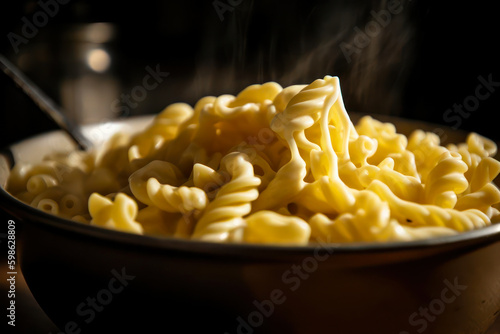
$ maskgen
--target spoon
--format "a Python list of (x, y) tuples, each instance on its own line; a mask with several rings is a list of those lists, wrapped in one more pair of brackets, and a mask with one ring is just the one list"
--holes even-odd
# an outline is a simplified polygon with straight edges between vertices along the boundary
[(81, 150), (87, 150), (92, 146), (91, 141), (81, 132), (79, 127), (72, 123), (65, 115), (60, 106), (59, 106), (50, 98), (35, 84), (28, 78), (13, 64), (5, 57), (0, 53), (0, 66), (3, 72), (12, 79), (37, 106), (51, 119), (56, 123), (56, 125), (67, 133)]

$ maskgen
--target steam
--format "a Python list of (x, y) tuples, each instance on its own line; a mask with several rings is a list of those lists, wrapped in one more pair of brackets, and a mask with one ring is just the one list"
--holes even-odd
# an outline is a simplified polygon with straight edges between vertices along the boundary
[(309, 83), (328, 74), (339, 76), (348, 109), (367, 113), (400, 114), (405, 86), (414, 63), (413, 53), (416, 48), (416, 31), (412, 16), (415, 7), (411, 0), (391, 1), (383, 0), (367, 2), (343, 0), (308, 6), (297, 3), (289, 4), (290, 10), (270, 9), (255, 1), (242, 2), (221, 24), (208, 24), (196, 69), (188, 90), (197, 97), (227, 93), (234, 94), (250, 84), (275, 81), (284, 86), (302, 83)]

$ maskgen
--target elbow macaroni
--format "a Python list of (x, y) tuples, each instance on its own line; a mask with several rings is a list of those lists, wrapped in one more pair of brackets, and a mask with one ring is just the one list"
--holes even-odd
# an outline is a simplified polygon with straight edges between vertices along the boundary
[(500, 171), (500, 162), (491, 157), (497, 152), (495, 143), (474, 133), (469, 135), (465, 143), (443, 147), (437, 135), (417, 130), (407, 137), (396, 132), (394, 124), (380, 122), (366, 115), (354, 126), (344, 108), (338, 77), (327, 76), (308, 85), (296, 85), (284, 88), (274, 82), (249, 86), (236, 96), (203, 97), (193, 108), (183, 103), (172, 104), (157, 116), (149, 127), (135, 135), (117, 134), (102, 147), (90, 152), (77, 152), (67, 155), (54, 155), (36, 165), (18, 164), (11, 172), (7, 189), (22, 200), (44, 211), (89, 224), (135, 233), (210, 241), (305, 245), (310, 242), (341, 242), (400, 241), (450, 235), (486, 226), (498, 220), (499, 212), (495, 207), (500, 201), (500, 191), (492, 182)]

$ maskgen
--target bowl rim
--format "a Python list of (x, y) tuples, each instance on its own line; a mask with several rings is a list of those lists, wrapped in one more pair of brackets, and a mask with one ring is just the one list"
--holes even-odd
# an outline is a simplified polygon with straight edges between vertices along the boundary
[[(309, 255), (319, 247), (331, 253), (374, 253), (443, 247), (461, 245), (491, 243), (500, 241), (500, 222), (488, 226), (448, 236), (434, 237), (408, 241), (369, 242), (333, 243), (326, 242), (310, 243), (306, 245), (294, 245), (239, 243), (227, 243), (178, 238), (165, 236), (141, 235), (82, 223), (41, 211), (18, 199), (9, 193), (4, 187), (0, 184), (0, 208), (18, 218), (24, 223), (33, 223), (43, 227), (57, 230), (58, 232), (73, 233), (103, 241), (109, 241), (138, 246), (151, 247), (156, 249), (175, 250), (193, 253), (216, 254), (223, 254), (227, 255), (231, 252), (250, 254), (254, 252), (270, 254), (269, 252), (294, 255), (300, 254)], [(351, 113), (357, 116), (370, 115), (377, 119), (384, 121), (396, 120), (446, 129), (446, 126), (415, 120), (411, 120), (393, 116), (373, 114)], [(152, 120), (155, 115), (141, 115), (112, 121), (112, 123), (127, 123), (137, 121)], [(52, 130), (25, 139), (11, 145), (9, 149), (28, 140), (63, 132), (61, 130)], [(8, 161), (11, 157), (0, 150), (0, 157)], [(84, 125), (84, 129), (102, 125), (102, 123)], [(456, 132), (458, 130), (449, 128)]]
[(281, 253), (310, 255), (319, 248), (332, 253), (370, 253), (391, 252), (465, 244), (472, 242), (479, 244), (500, 241), (500, 224), (496, 223), (489, 226), (452, 235), (407, 241), (371, 242), (334, 243), (321, 242), (304, 245), (289, 245), (242, 243), (223, 243), (163, 236), (147, 235), (141, 235), (82, 223), (41, 211), (15, 198), (2, 187), (0, 187), (0, 206), (21, 220), (21, 224), (34, 224), (46, 228), (54, 229), (60, 233), (71, 233), (101, 241), (124, 243), (131, 246), (140, 246), (157, 249), (186, 251), (190, 253), (219, 254), (227, 254), (232, 251), (247, 253), (248, 251), (262, 253), (276, 252)]

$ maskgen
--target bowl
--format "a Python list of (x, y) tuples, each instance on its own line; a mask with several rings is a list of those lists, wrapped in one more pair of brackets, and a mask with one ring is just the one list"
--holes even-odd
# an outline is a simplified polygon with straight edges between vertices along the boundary
[[(333, 244), (313, 244), (302, 247), (242, 244), (227, 244), (136, 235), (87, 225), (57, 217), (35, 209), (11, 196), (4, 188), (9, 174), (9, 157), (19, 161), (36, 161), (49, 152), (72, 149), (71, 142), (63, 133), (56, 131), (36, 136), (9, 147), (12, 156), (0, 155), (0, 206), (18, 225), (17, 246), (21, 268), (27, 283), (37, 302), (63, 333), (141, 333), (162, 331), (172, 333), (291, 333), (364, 333), (483, 333), (492, 325), (500, 311), (500, 224), (456, 235), (408, 242)], [(136, 131), (152, 120), (151, 115), (87, 126), (83, 130), (96, 144), (117, 131)], [(385, 116), (374, 116), (381, 120), (394, 122), (399, 132), (407, 134), (413, 129), (438, 130), (453, 142), (464, 141), (464, 133), (446, 127)], [(349, 113), (355, 122), (360, 114)]]

